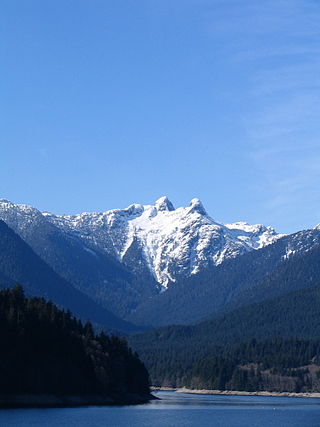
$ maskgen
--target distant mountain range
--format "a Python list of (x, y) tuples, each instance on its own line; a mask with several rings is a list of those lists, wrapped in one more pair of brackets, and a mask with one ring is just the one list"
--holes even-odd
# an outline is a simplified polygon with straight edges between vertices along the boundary
[[(188, 207), (174, 208), (168, 198), (162, 197), (153, 205), (134, 204), (125, 209), (115, 209), (100, 213), (85, 213), (69, 216), (59, 216), (24, 205), (15, 204), (3, 199), (0, 200), (0, 218), (20, 237), (20, 244), (24, 243), (37, 258), (37, 262), (41, 261), (60, 284), (54, 295), (44, 294), (58, 303), (63, 302), (63, 286), (80, 296), (85, 298), (99, 310), (114, 316), (113, 326), (127, 331), (138, 330), (133, 324), (150, 328), (164, 325), (196, 323), (209, 316), (227, 312), (274, 296), (278, 297), (292, 291), (315, 285), (320, 282), (320, 275), (315, 267), (295, 270), (301, 255), (311, 252), (320, 244), (320, 227), (285, 236), (278, 234), (270, 227), (239, 222), (231, 224), (222, 224), (215, 221), (209, 216), (198, 199), (193, 199)], [(0, 269), (0, 283), (12, 283), (19, 280), (22, 285), (35, 286), (28, 275), (32, 273), (36, 279), (36, 261), (30, 268), (19, 275), (12, 274), (5, 268)], [(2, 256), (6, 256), (6, 247), (2, 245)], [(24, 258), (19, 255), (16, 259), (23, 264)], [(43, 278), (42, 286), (46, 286)], [(13, 252), (10, 259), (14, 259)]]

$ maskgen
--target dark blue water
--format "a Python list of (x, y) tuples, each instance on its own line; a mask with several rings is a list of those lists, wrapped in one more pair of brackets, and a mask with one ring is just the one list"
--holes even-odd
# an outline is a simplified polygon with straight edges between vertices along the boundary
[(100, 426), (117, 427), (186, 427), (190, 426), (203, 427), (209, 426), (218, 427), (320, 427), (320, 399), (296, 398), (281, 398), (250, 396), (211, 396), (183, 394), (172, 392), (158, 392), (154, 394), (162, 399), (143, 405), (119, 407), (93, 407), (50, 409), (34, 409), (0, 410), (0, 427), (16, 426), (23, 427), (54, 427), (96, 427)]

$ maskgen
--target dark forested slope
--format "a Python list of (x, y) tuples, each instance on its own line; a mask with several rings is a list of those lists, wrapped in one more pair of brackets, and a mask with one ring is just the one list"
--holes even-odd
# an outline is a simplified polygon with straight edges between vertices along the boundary
[(84, 325), (68, 312), (60, 310), (53, 304), (41, 298), (25, 298), (22, 287), (17, 286), (13, 289), (0, 291), (0, 335), (2, 343), (0, 349), (0, 401), (2, 405), (13, 404), (14, 398), (9, 396), (20, 395), (36, 395), (51, 394), (61, 396), (67, 395), (88, 396), (96, 395), (105, 397), (105, 401), (128, 402), (148, 398), (149, 389), (147, 371), (136, 355), (131, 352), (124, 340), (107, 336), (102, 333), (98, 336), (94, 335), (92, 327), (89, 321)]
[(232, 309), (286, 294), (286, 293), (312, 286), (320, 282), (320, 246), (318, 245), (305, 253), (294, 255), (284, 262), (280, 263), (275, 270), (264, 276), (264, 278), (258, 282), (250, 285), (235, 295), (231, 300), (222, 310), (229, 311)]
[(254, 340), (235, 346), (223, 351), (223, 353), (211, 358), (199, 360), (192, 368), (184, 380), (184, 385), (189, 388), (194, 389), (229, 390), (295, 392), (320, 392), (320, 340), (299, 340), (295, 339), (287, 340), (277, 338), (258, 342)]
[(267, 300), (234, 310), (230, 312), (192, 326), (169, 326), (131, 337), (130, 342), (133, 347), (139, 354), (149, 370), (153, 383), (161, 384), (168, 383), (181, 385), (184, 378), (196, 361), (216, 355), (224, 347), (236, 344), (254, 338), (259, 340), (269, 338), (279, 337), (320, 338), (320, 285), (305, 289), (296, 291), (280, 297)]

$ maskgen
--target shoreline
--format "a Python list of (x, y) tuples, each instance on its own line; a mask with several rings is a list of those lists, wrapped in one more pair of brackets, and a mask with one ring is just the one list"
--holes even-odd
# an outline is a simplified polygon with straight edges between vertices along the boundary
[(254, 396), (277, 397), (288, 397), (311, 398), (320, 398), (320, 392), (304, 392), (300, 393), (292, 392), (283, 392), (261, 391), (250, 392), (248, 391), (224, 390), (217, 390), (195, 389), (180, 388), (164, 387), (151, 387), (151, 391), (174, 391), (178, 393), (194, 394), (207, 395), (217, 395), (248, 396)]
[(34, 394), (0, 395), (0, 409), (27, 408), (63, 408), (70, 407), (93, 406), (119, 406), (143, 404), (148, 403), (149, 401), (157, 398), (151, 394), (128, 394), (122, 395), (72, 395)]

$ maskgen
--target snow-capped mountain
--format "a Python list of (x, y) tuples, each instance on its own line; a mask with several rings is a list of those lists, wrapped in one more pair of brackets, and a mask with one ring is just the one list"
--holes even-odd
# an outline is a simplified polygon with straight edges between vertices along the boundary
[[(193, 199), (187, 207), (174, 208), (168, 198), (162, 197), (152, 205), (133, 204), (124, 209), (114, 209), (99, 213), (82, 213), (78, 215), (56, 215), (24, 205), (16, 204), (0, 198), (0, 217), (59, 275), (96, 302), (120, 317), (138, 324), (167, 324), (171, 320), (179, 323), (192, 322), (221, 309), (234, 295), (257, 283), (287, 261), (320, 245), (320, 226), (286, 236), (278, 234), (270, 227), (242, 222), (223, 224), (213, 220), (207, 213), (199, 199)], [(187, 320), (182, 307), (177, 313), (177, 318), (172, 318), (172, 308), (184, 303), (187, 297), (189, 306)]]
[[(240, 222), (224, 225), (216, 222), (208, 215), (199, 199), (193, 199), (188, 207), (182, 207), (175, 209), (167, 197), (162, 197), (152, 205), (146, 205), (134, 204), (125, 209), (115, 209), (100, 213), (86, 213), (70, 216), (59, 216), (43, 213), (47, 220), (65, 232), (74, 234), (82, 238), (87, 245), (105, 251), (136, 270), (136, 262), (144, 263), (164, 289), (178, 278), (191, 275), (210, 265), (220, 265), (224, 260), (235, 257), (253, 249), (258, 249), (275, 241), (280, 237), (272, 228), (261, 225), (250, 225), (244, 222)], [(135, 255), (134, 260), (128, 261), (127, 253), (135, 246)]]

